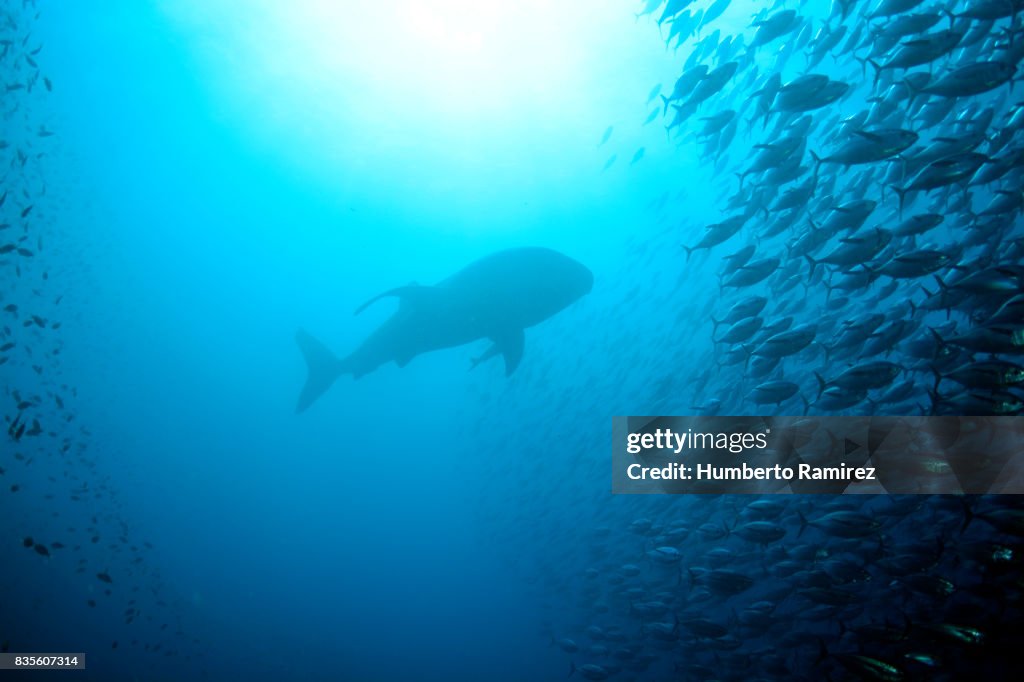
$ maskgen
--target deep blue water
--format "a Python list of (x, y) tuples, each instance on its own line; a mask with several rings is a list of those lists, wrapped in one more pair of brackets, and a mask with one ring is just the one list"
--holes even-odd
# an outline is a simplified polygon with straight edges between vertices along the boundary
[[(897, 661), (907, 676), (955, 679), (979, 654), (930, 641), (925, 626), (952, 622), (985, 628), (991, 677), (1010, 674), (1005, 639), (1020, 614), (1019, 558), (997, 571), (969, 552), (977, 541), (1017, 547), (1020, 535), (977, 519), (962, 532), (965, 509), (953, 498), (841, 500), (879, 521), (879, 531), (851, 542), (797, 523), (842, 508), (829, 496), (784, 498), (784, 542), (765, 548), (705, 531), (749, 520), (746, 497), (612, 496), (608, 475), (612, 416), (688, 413), (719, 398), (722, 414), (802, 414), (802, 398), (759, 407), (745, 397), (758, 382), (713, 339), (712, 323), (745, 294), (767, 295), (773, 317), (821, 323), (819, 344), (774, 370), (814, 403), (817, 371), (833, 376), (858, 358), (823, 356), (845, 322), (873, 312), (891, 313), (935, 283), (922, 275), (882, 298), (883, 277), (832, 310), (803, 258), (786, 259), (775, 277), (737, 292), (720, 288), (721, 258), (753, 242), (761, 258), (809, 229), (802, 218), (776, 240), (759, 235), (770, 220), (755, 206), (745, 227), (722, 246), (686, 257), (707, 226), (747, 209), (726, 207), (760, 142), (785, 132), (744, 115), (729, 150), (718, 156), (692, 138), (704, 115), (743, 104), (756, 88), (745, 71), (667, 137), (672, 110), (645, 126), (652, 86), (667, 96), (698, 38), (666, 50), (668, 30), (627, 2), (588, 3), (243, 3), (4, 3), (5, 83), (35, 82), (3, 93), (3, 220), (32, 257), (3, 256), (3, 316), (15, 348), (2, 368), (7, 422), (22, 412), (39, 419), (44, 434), (5, 443), (0, 451), (0, 642), (11, 651), (86, 651), (89, 679), (201, 679), (502, 680), (563, 679), (573, 666), (602, 665), (616, 679), (704, 679), (708, 665), (730, 680), (852, 674), (817, 649)], [(293, 337), (303, 327), (340, 355), (354, 348), (398, 307), (387, 300), (354, 317), (351, 311), (382, 291), (414, 282), (432, 285), (491, 252), (525, 246), (548, 246), (584, 263), (595, 275), (592, 293), (527, 333), (522, 363), (510, 378), (497, 358), (468, 371), (488, 342), (422, 355), (401, 369), (390, 363), (359, 380), (344, 377), (305, 413), (293, 414), (306, 369)], [(862, 605), (793, 626), (803, 643), (784, 638), (802, 607), (786, 594), (801, 587), (770, 567), (788, 558), (812, 569), (841, 556), (873, 572), (873, 582), (839, 581)], [(867, 106), (872, 73), (849, 55), (827, 58), (816, 70), (862, 89), (812, 116), (821, 123), (809, 147), (820, 152), (835, 121)], [(955, 579), (963, 596), (936, 598), (900, 585), (896, 569), (874, 567), (892, 554), (921, 555), (925, 543), (947, 548), (918, 572)], [(719, 561), (757, 579), (747, 596), (694, 597), (694, 572)], [(673, 636), (665, 643), (638, 612), (621, 585), (640, 587), (647, 601), (677, 590)], [(839, 627), (907, 621), (920, 625), (907, 644), (864, 649)], [(819, 413), (928, 413), (932, 372), (918, 368), (911, 398)], [(826, 168), (815, 201), (861, 199), (859, 168)], [(801, 55), (781, 61), (797, 33), (761, 49), (755, 58), (763, 76), (778, 64), (786, 82), (802, 74)], [(699, 614), (726, 625), (741, 647), (722, 650), (677, 625)], [(921, 333), (952, 318), (967, 329), (976, 300), (909, 315)], [(1001, 129), (1017, 96), (1004, 87), (961, 102), (977, 118), (991, 105)], [(879, 171), (866, 185), (880, 205), (867, 225), (895, 225), (898, 200)], [(735, 615), (760, 600), (776, 604), (778, 619), (768, 633), (742, 629)], [(763, 4), (734, 1), (712, 28), (750, 37), (749, 19)], [(953, 249), (964, 237), (953, 217), (915, 245)], [(997, 240), (1005, 259), (1021, 259), (1019, 210)], [(648, 553), (667, 542), (684, 552), (683, 565), (664, 571)], [(942, 191), (907, 204), (953, 215), (956, 195)], [(587, 626), (626, 634), (606, 651), (588, 650)], [(903, 656), (924, 647), (960, 661), (916, 668)], [(830, 12), (822, 2), (798, 7), (820, 27)], [(773, 199), (811, 176), (810, 155), (801, 176), (768, 191)], [(976, 213), (996, 194), (987, 185), (973, 190)], [(875, 354), (909, 367), (916, 360), (889, 348)], [(833, 214), (825, 203), (807, 204), (816, 223)], [(27, 536), (50, 547), (48, 558), (21, 545)], [(1005, 502), (971, 500), (981, 517)], [(987, 249), (974, 245), (958, 256), (963, 264)], [(1019, 188), (1016, 170), (999, 187)], [(789, 668), (766, 666), (773, 653)]]

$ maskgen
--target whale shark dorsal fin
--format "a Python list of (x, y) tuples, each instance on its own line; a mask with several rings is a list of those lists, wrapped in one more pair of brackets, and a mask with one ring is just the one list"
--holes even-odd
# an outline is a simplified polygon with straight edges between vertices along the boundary
[(371, 298), (361, 305), (355, 310), (354, 315), (358, 315), (372, 304), (386, 297), (394, 296), (399, 298), (403, 303), (420, 292), (429, 287), (423, 287), (414, 282), (408, 285), (391, 289)]

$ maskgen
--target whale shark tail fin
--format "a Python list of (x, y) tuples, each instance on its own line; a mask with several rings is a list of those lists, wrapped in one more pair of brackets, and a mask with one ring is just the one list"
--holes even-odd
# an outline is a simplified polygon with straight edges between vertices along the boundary
[(335, 381), (343, 372), (342, 362), (323, 344), (305, 331), (300, 329), (296, 335), (296, 341), (307, 364), (308, 374), (297, 403), (296, 412), (302, 412), (331, 387)]

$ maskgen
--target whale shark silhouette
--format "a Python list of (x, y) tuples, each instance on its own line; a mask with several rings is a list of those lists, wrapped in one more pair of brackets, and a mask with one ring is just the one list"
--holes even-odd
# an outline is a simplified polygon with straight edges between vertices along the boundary
[(385, 297), (398, 297), (399, 309), (346, 357), (338, 358), (323, 344), (301, 329), (297, 332), (296, 340), (307, 364), (308, 375), (299, 397), (296, 412), (304, 411), (345, 373), (359, 378), (391, 360), (402, 368), (416, 356), (431, 351), (459, 346), (481, 339), (490, 339), (493, 345), (473, 362), (472, 366), (498, 355), (504, 356), (506, 376), (511, 375), (521, 361), (524, 345), (524, 329), (550, 318), (592, 290), (593, 275), (584, 265), (562, 254), (546, 248), (528, 247), (501, 251), (478, 260), (434, 286), (412, 284), (387, 291), (372, 298), (357, 309), (355, 315)]

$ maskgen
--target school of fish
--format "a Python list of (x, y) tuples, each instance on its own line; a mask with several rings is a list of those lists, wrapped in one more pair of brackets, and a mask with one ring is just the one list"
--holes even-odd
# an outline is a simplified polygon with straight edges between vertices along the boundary
[[(665, 149), (618, 150), (595, 173), (634, 172), (663, 152), (696, 159), (709, 185), (664, 192), (650, 201), (648, 218), (663, 227), (657, 240), (635, 240), (624, 253), (621, 271), (595, 286), (584, 307), (550, 321), (550, 335), (581, 351), (574, 359), (538, 353), (518, 371), (511, 389), (496, 389), (484, 375), (473, 388), (486, 413), (466, 422), (458, 442), (491, 443), (479, 492), (490, 545), (524, 576), (546, 615), (533, 646), (552, 655), (551, 680), (1009, 679), (1020, 666), (1016, 632), (1024, 614), (1024, 505), (1010, 497), (928, 496), (645, 496), (610, 498), (607, 483), (607, 433), (586, 429), (556, 454), (573, 476), (550, 476), (552, 442), (564, 442), (565, 425), (586, 423), (595, 414), (808, 414), (1020, 415), (1024, 407), (1024, 99), (1017, 100), (1024, 41), (1021, 0), (865, 0), (756, 3), (742, 30), (722, 30), (739, 0), (645, 0), (636, 14), (680, 61), (677, 81), (653, 87), (635, 125), (664, 125)], [(80, 506), (74, 520), (25, 513), (3, 551), (29, 553), (45, 567), (68, 562), (94, 585), (77, 606), (118, 614), (110, 649), (132, 647), (162, 659), (206, 655), (178, 618), (178, 597), (159, 574), (155, 545), (139, 536), (102, 473), (88, 427), (75, 425), (76, 390), (61, 375), (63, 274), (50, 266), (71, 258), (59, 245), (66, 238), (61, 193), (47, 184), (47, 160), (60, 149), (45, 102), (56, 85), (40, 70), (46, 47), (33, 38), (34, 1), (0, 8), (0, 72), (4, 89), (0, 166), (1, 365), (11, 376), (4, 382), (6, 443), (0, 463), (0, 496), (36, 496), (37, 510), (58, 496)], [(714, 192), (718, 218), (700, 225), (678, 208), (684, 198)], [(611, 125), (598, 138), (603, 149), (616, 143)], [(3, 631), (0, 650), (8, 651), (17, 632)]]
[[(520, 410), (521, 429), (507, 434), (511, 464), (495, 463), (488, 477), (530, 490), (528, 495), (507, 494), (487, 509), (502, 545), (539, 547), (536, 558), (508, 557), (532, 581), (548, 612), (541, 635), (561, 657), (569, 680), (1008, 679), (1020, 665), (1015, 643), (1022, 612), (1024, 504), (1010, 496), (646, 496), (612, 500), (593, 489), (607, 474), (607, 433), (591, 434), (559, 452), (575, 471), (552, 481), (550, 458), (528, 465), (511, 452), (544, 452), (587, 414), (828, 415), (1019, 415), (1024, 407), (1024, 139), (1024, 103), (1016, 86), (1024, 45), (1023, 2), (887, 0), (753, 4), (742, 31), (718, 28), (731, 1), (648, 0), (637, 16), (655, 26), (680, 66), (676, 82), (650, 88), (643, 127), (660, 120), (668, 133), (665, 149), (637, 148), (631, 167), (662, 153), (694, 158), (708, 184), (664, 191), (647, 206), (658, 235), (634, 241), (614, 282), (595, 284), (595, 297), (614, 289), (616, 317), (610, 322), (605, 307), (590, 306), (571, 329), (602, 329), (587, 345), (587, 358), (613, 358), (618, 371), (588, 374), (583, 359), (572, 367), (543, 366), (530, 381), (578, 387), (559, 394), (545, 420)], [(715, 191), (717, 219), (698, 224), (686, 211), (688, 200)], [(619, 128), (608, 126), (597, 145), (611, 154), (599, 172), (610, 173), (628, 150), (612, 150)], [(514, 401), (481, 390), (481, 399), (512, 411)], [(571, 512), (536, 506), (555, 495)], [(501, 433), (498, 419), (469, 432)]]
[[(59, 134), (49, 123), (55, 117), (48, 101), (56, 86), (43, 71), (46, 47), (33, 30), (40, 13), (32, 0), (0, 4), (0, 81), (3, 91), (0, 143), (0, 272), (4, 272), (0, 301), (0, 370), (3, 374), (5, 444), (0, 452), (0, 503), (7, 532), (16, 527), (19, 535), (4, 537), (4, 557), (13, 551), (32, 552), (53, 576), (65, 571), (91, 587), (75, 595), (73, 605), (62, 600), (63, 607), (99, 611), (124, 629), (109, 628), (109, 646), (152, 655), (154, 671), (170, 660), (189, 660), (201, 656), (198, 640), (185, 631), (180, 616), (181, 596), (169, 591), (153, 558), (155, 547), (120, 510), (119, 493), (103, 471), (111, 454), (96, 447), (90, 427), (77, 421), (78, 389), (63, 376), (61, 361), (66, 344), (64, 323), (87, 324), (78, 314), (64, 315), (68, 302), (87, 291), (88, 273), (73, 269), (68, 259), (76, 239), (69, 233), (68, 198), (53, 180), (54, 160), (62, 154)], [(42, 645), (26, 638), (34, 633), (5, 617), (0, 624), (0, 653)], [(76, 510), (74, 515), (48, 510), (65, 504)]]

